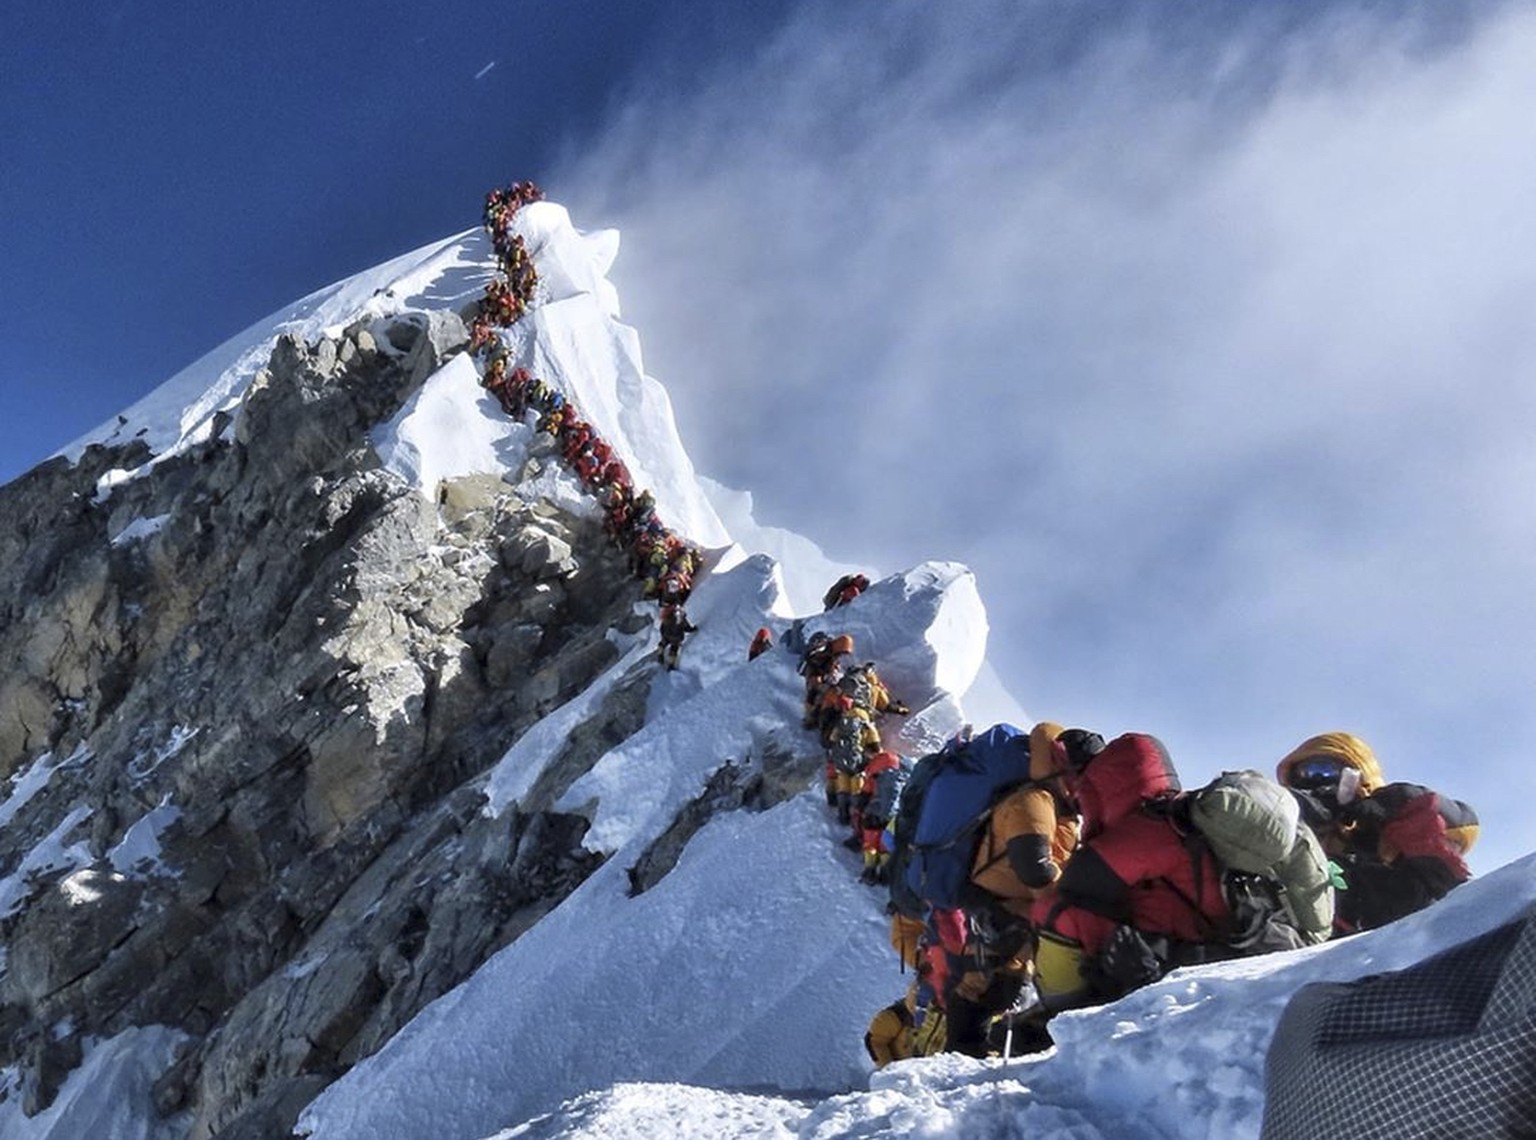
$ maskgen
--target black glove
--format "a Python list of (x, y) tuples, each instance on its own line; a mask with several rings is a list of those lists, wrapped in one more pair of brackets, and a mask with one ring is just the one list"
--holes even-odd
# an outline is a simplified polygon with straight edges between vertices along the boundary
[(1376, 830), (1386, 823), (1392, 813), (1389, 805), (1382, 799), (1370, 796), (1363, 796), (1339, 807), (1340, 818), (1346, 822)]
[(1324, 830), (1332, 825), (1340, 809), (1330, 797), (1320, 796), (1314, 792), (1288, 788), (1298, 803), (1303, 821), (1313, 830)]
[(1150, 939), (1131, 926), (1122, 925), (1117, 927), (1098, 957), (1085, 971), (1091, 984), (1108, 999), (1116, 998), (1159, 979), (1166, 971), (1164, 956), (1153, 943), (1165, 945), (1162, 939), (1154, 936)]

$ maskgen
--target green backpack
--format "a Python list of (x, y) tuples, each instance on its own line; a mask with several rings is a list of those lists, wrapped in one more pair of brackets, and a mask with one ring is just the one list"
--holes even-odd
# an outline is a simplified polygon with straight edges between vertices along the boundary
[(1334, 913), (1334, 897), (1329, 864), (1315, 835), (1301, 818), (1299, 804), (1287, 789), (1255, 770), (1224, 772), (1209, 784), (1189, 794), (1189, 819), (1223, 870), (1223, 885), (1233, 920), (1233, 946), (1253, 952), (1321, 943), (1331, 935)]

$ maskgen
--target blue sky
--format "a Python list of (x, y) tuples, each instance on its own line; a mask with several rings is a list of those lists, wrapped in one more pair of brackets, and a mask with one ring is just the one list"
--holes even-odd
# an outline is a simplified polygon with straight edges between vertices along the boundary
[(387, 257), (476, 224), (484, 191), (514, 178), (548, 179), (559, 153), (600, 127), (618, 90), (658, 56), (722, 58), (747, 49), (785, 4), (754, 3), (728, 21), (649, 0), (519, 0), (515, 3), (239, 3), (210, 7), (90, 0), (67, 7), (22, 0), (0, 10), (0, 331), (8, 348), (0, 373), (0, 479), (10, 479), (126, 405), (208, 349), (285, 303)]
[(618, 226), (625, 240), (613, 277), (701, 470), (755, 494), (762, 521), (804, 531), (837, 558), (887, 572), (933, 556), (973, 565), (992, 619), (991, 658), (1031, 713), (1101, 729), (1157, 731), (1191, 777), (1272, 761), (1312, 731), (1351, 728), (1375, 744), (1390, 776), (1432, 783), (1473, 802), (1486, 818), (1482, 868), (1524, 853), (1536, 684), (1536, 503), (1536, 324), (1528, 316), (1536, 269), (1535, 7), (1530, 4), (1056, 4), (993, 1), (952, 4), (536, 4), (311, 6), (266, 3), (180, 17), (147, 5), (9, 6), (0, 20), (0, 335), (0, 477), (11, 478), (284, 301), (474, 222), (487, 187), (534, 177), (586, 227)]

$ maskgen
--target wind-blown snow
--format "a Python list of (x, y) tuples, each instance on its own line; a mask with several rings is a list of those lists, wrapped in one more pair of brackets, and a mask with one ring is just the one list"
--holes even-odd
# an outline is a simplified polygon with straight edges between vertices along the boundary
[(69, 838), (92, 813), (88, 805), (77, 805), (71, 809), (52, 831), (28, 851), (17, 867), (0, 881), (0, 919), (9, 917), (29, 895), (28, 881), (31, 877), (61, 870), (74, 870), (88, 865), (92, 859), (86, 843), (82, 838), (69, 843)]
[(8, 786), (4, 798), (0, 800), (0, 827), (6, 826), (25, 805), (40, 791), (45, 788), (60, 765), (55, 763), (51, 753), (43, 753), (23, 769), (12, 774), (7, 781)]
[(167, 800), (163, 801), (143, 816), (130, 827), (119, 842), (107, 855), (107, 860), (117, 872), (126, 875), (147, 875), (165, 872), (166, 868), (161, 861), (161, 839), (164, 834), (181, 816), (181, 810)]
[(169, 514), (148, 518), (141, 517), (131, 521), (110, 539), (111, 545), (116, 546), (150, 537), (159, 531), (169, 519)]

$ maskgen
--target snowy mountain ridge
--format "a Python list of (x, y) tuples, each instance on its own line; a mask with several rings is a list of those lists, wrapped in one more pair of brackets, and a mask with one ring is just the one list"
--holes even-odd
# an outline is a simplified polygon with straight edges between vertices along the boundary
[[(675, 674), (654, 670), (653, 606), (616, 595), (600, 612), (567, 590), (578, 670), (496, 665), (501, 646), (526, 635), (567, 570), (536, 565), (521, 595), (479, 595), (510, 556), (488, 538), (566, 518), (577, 549), (582, 527), (597, 530), (597, 509), (528, 423), (510, 422), (482, 389), (469, 354), (450, 348), (401, 385), (397, 404), (359, 414), (351, 494), (389, 504), (378, 529), (411, 532), (391, 594), (360, 564), (310, 632), (368, 679), (380, 740), (462, 701), (465, 726), (505, 677), (525, 710), (482, 764), (465, 761), (440, 809), (397, 822), (394, 800), (419, 806), (438, 781), (372, 794), (368, 743), (310, 744), (306, 772), (323, 853), (356, 828), (400, 826), (402, 839), (369, 855), (334, 906), (299, 920), (281, 955), (252, 968), (265, 999), (239, 998), (190, 1054), (197, 1025), (148, 1022), (82, 1036), (79, 1056), (40, 1111), (23, 1112), (24, 1061), (9, 1062), (0, 1138), (249, 1135), (281, 1118), (313, 1138), (662, 1136), (1256, 1136), (1262, 1107), (1262, 1054), (1284, 1000), (1300, 983), (1402, 966), (1509, 917), (1536, 899), (1536, 862), (1517, 862), (1391, 930), (1302, 952), (1181, 972), (1108, 1008), (1063, 1016), (1055, 1054), (1003, 1064), (950, 1057), (900, 1064), (870, 1078), (860, 1039), (867, 1017), (906, 987), (886, 940), (882, 898), (862, 885), (814, 786), (821, 759), (799, 724), (801, 683), (787, 649), (745, 660), (755, 628), (846, 631), (916, 713), (886, 728), (902, 753), (921, 754), (991, 707), (963, 701), (985, 666), (986, 610), (965, 567), (936, 561), (882, 579), (848, 608), (795, 620), (839, 569), (798, 536), (763, 532), (740, 494), (712, 486), (692, 470), (662, 385), (648, 377), (607, 275), (618, 235), (576, 231), (562, 206), (538, 202), (516, 220), (540, 271), (536, 305), (508, 334), (515, 358), (563, 392), (612, 443), (669, 524), (719, 556), (688, 602), (698, 627)], [(315, 406), (328, 376), (370, 350), (403, 366), (477, 297), (493, 267), (485, 238), (471, 230), (320, 291), (223, 345), (62, 455), (93, 475), (99, 542), (126, 560), (167, 558), (185, 514), (158, 502), (220, 454), (278, 446), (258, 414), (288, 383), (273, 362), (292, 354), (304, 408)], [(255, 1076), (231, 1093), (217, 1087), (234, 1025), (291, 1037), (289, 993), (348, 970), (407, 986), (427, 968), (418, 946), (449, 959), (461, 953), (441, 908), (423, 904), (426, 930), (357, 954), (381, 898), (372, 879), (428, 868), (444, 893), (493, 866), (508, 867), (509, 890), (552, 860), (567, 870), (552, 893), (527, 898), (443, 993), (375, 1003), (417, 1010), (398, 1029), (358, 1030), (369, 999), (321, 1026), (337, 1043), (317, 1060), (304, 1048), (278, 1105)], [(106, 860), (124, 880), (174, 880), (179, 850), (158, 838), (180, 812), (200, 818), (198, 768), (103, 817), (109, 735), (64, 718), (52, 731), (95, 744), (58, 761), (30, 733), (0, 809), (5, 828), (48, 825), (2, 880), (17, 906), (41, 912), (51, 891), (79, 890)], [(167, 775), (223, 728), (212, 720), (159, 742)], [(401, 607), (420, 604), (440, 636), (407, 661), (377, 646), (422, 636)], [(413, 586), (411, 558), (435, 558), (457, 575)], [(201, 1072), (182, 1079), (202, 1093), (170, 1096), (166, 1076), (193, 1056)], [(37, 1020), (68, 984), (15, 998)], [(325, 688), (300, 679), (300, 701), (271, 706), (297, 718)], [(454, 677), (471, 670), (489, 679), (471, 698), (452, 698)], [(454, 631), (478, 621), (496, 634), (462, 649)], [(208, 494), (214, 512), (238, 499), (238, 481)], [(340, 445), (297, 436), (296, 445), (330, 456)], [(230, 1105), (227, 1118), (197, 1110), (198, 1096)], [(478, 895), (447, 916), (472, 923)], [(317, 495), (321, 508), (339, 485), (327, 474)], [(439, 616), (431, 608), (454, 590), (464, 594)], [(560, 843), (534, 843), (540, 828), (561, 832)], [(94, 771), (68, 799), (72, 771)], [(195, 663), (186, 637), (166, 642)], [(320, 781), (318, 756), (341, 767)]]

